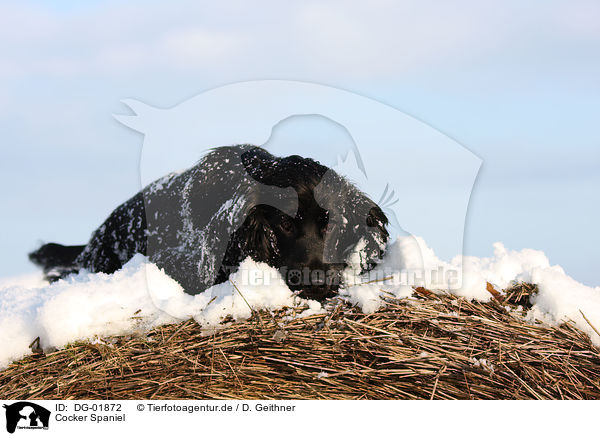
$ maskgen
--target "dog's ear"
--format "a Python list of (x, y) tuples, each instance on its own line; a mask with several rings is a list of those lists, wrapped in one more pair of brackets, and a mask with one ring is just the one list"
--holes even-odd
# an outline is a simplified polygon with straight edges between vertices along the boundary
[(279, 256), (276, 236), (264, 214), (262, 208), (259, 206), (252, 209), (240, 230), (240, 247), (244, 256), (250, 256), (256, 261), (263, 262), (275, 265)]
[(386, 237), (390, 235), (387, 233), (386, 226), (388, 225), (389, 221), (387, 217), (381, 209), (377, 206), (371, 208), (367, 216), (366, 221), (367, 226), (372, 227), (377, 227)]

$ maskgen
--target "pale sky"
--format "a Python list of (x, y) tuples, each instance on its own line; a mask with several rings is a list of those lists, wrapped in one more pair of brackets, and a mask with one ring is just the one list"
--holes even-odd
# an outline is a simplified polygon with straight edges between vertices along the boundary
[(509, 249), (532, 248), (543, 250), (554, 264), (561, 264), (569, 275), (589, 285), (600, 285), (599, 253), (600, 129), (600, 5), (598, 1), (489, 1), (299, 2), (221, 2), (173, 1), (87, 2), (83, 7), (72, 1), (5, 1), (0, 4), (0, 127), (2, 134), (2, 158), (0, 162), (0, 192), (2, 196), (0, 277), (32, 271), (25, 254), (40, 242), (83, 243), (113, 209), (139, 189), (138, 161), (143, 138), (115, 121), (111, 114), (129, 112), (119, 101), (132, 97), (158, 107), (171, 107), (207, 89), (234, 82), (259, 79), (281, 79), (307, 81), (337, 87), (386, 103), (446, 134), (483, 159), (483, 165), (473, 192), (465, 229), (465, 254), (491, 256), (493, 242), (502, 240)]

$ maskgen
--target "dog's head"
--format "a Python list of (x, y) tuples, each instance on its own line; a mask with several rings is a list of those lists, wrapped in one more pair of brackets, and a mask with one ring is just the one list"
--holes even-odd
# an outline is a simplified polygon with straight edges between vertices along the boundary
[(237, 257), (251, 256), (254, 260), (264, 262), (279, 269), (291, 290), (301, 290), (301, 295), (310, 298), (321, 299), (331, 296), (339, 288), (343, 270), (349, 266), (361, 273), (373, 268), (381, 257), (388, 238), (386, 227), (388, 220), (380, 208), (364, 194), (335, 172), (313, 160), (296, 156), (277, 158), (260, 148), (254, 148), (242, 154), (242, 162), (249, 175), (262, 185), (294, 189), (297, 195), (297, 207), (287, 209), (297, 210), (293, 216), (276, 207), (255, 202), (247, 215), (245, 222), (233, 238), (235, 244), (241, 251)]

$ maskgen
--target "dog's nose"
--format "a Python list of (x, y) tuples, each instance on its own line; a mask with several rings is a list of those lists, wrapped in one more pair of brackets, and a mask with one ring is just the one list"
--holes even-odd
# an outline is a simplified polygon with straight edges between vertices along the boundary
[(309, 280), (309, 286), (319, 292), (323, 293), (327, 293), (335, 291), (338, 289), (341, 281), (342, 273), (341, 275), (342, 270), (336, 265), (328, 265), (321, 262), (317, 262), (309, 266), (310, 275)]
[(299, 295), (304, 298), (312, 299), (320, 301), (335, 296), (336, 292), (340, 286), (338, 285), (320, 284), (322, 285), (317, 285), (307, 286), (301, 289)]

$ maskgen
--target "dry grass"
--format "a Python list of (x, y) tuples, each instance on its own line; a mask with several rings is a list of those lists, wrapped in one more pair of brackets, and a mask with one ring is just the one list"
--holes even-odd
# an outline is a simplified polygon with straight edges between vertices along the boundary
[(368, 316), (340, 302), (330, 313), (289, 320), (289, 310), (276, 313), (260, 312), (248, 321), (233, 324), (210, 336), (203, 336), (201, 328), (193, 321), (161, 327), (142, 337), (111, 337), (111, 345), (79, 343), (46, 355), (36, 355), (15, 363), (0, 373), (0, 397), (14, 399), (178, 399), (191, 398), (214, 399), (496, 399), (600, 399), (600, 352), (592, 345), (588, 336), (569, 323), (556, 327), (525, 323), (516, 307), (522, 305), (526, 309), (534, 286), (523, 285), (507, 291), (488, 303), (470, 302), (451, 295), (435, 295), (420, 287), (412, 300), (389, 299), (385, 308)]

